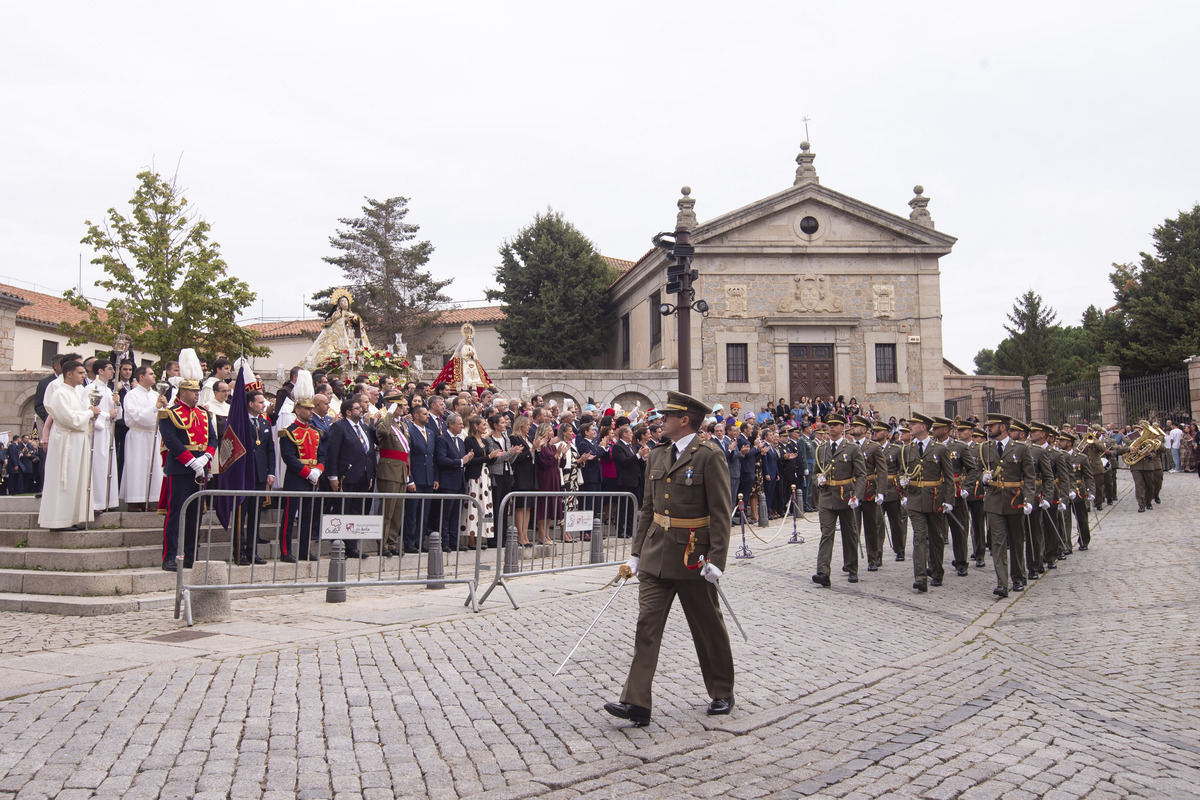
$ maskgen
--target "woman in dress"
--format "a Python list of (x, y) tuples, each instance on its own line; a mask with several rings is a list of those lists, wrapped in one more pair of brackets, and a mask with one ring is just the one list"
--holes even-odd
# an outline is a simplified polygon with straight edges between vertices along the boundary
[[(504, 499), (513, 488), (514, 479), (513, 468), (513, 461), (525, 448), (513, 444), (506, 432), (509, 425), (508, 414), (496, 412), (488, 418), (489, 435), (484, 439), (487, 447), (488, 471), (491, 476), (493, 505), (498, 509), (502, 507)], [(506, 540), (507, 532), (503, 520), (501, 526), (501, 544)], [(509, 515), (506, 508), (505, 516)]]
[[(512, 459), (513, 477), (512, 492), (525, 492), (536, 491), (536, 472), (532, 444), (528, 438), (532, 420), (527, 416), (518, 416), (514, 423), (513, 433), (510, 437), (510, 442), (513, 447), (521, 447), (521, 452)], [(528, 539), (530, 510), (528, 498), (519, 498), (514, 501), (514, 522), (518, 535), (518, 543), (522, 546), (532, 546)]]
[[(487, 445), (485, 440), (489, 433), (486, 422), (479, 415), (473, 415), (467, 419), (465, 449), (474, 455), (464, 468), (468, 495), (480, 502), (485, 517), (482, 532), (486, 547), (486, 540), (494, 538), (494, 527), (492, 522), (488, 521), (492, 515), (493, 505), (490, 475), (487, 465)], [(459, 540), (465, 532), (468, 547), (474, 551), (478, 546), (476, 534), (479, 527), (478, 508), (474, 503), (463, 502), (461, 506)]]
[[(575, 432), (570, 424), (561, 424), (554, 443), (559, 461), (561, 487), (565, 491), (574, 493), (580, 491), (582, 482), (579, 459), (579, 453), (575, 445)], [(571, 497), (567, 501), (567, 510), (576, 510), (579, 498)]]
[[(537, 491), (550, 492), (559, 492), (562, 488), (562, 483), (556, 446), (552, 440), (554, 436), (553, 426), (549, 423), (542, 423), (538, 428), (532, 443), (532, 449), (535, 454)], [(560, 498), (538, 498), (535, 505), (535, 528), (537, 532), (537, 544), (550, 544), (549, 527), (551, 519), (558, 520), (562, 513), (562, 504)], [(565, 541), (571, 541), (568, 537)]]

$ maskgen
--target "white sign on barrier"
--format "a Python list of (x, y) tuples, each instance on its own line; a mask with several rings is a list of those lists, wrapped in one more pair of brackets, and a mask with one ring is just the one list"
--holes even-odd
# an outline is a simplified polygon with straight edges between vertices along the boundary
[(354, 515), (337, 514), (322, 516), (321, 525), (321, 540), (361, 540), (374, 539), (381, 540), (383, 536), (383, 517), (379, 515)]
[(565, 517), (565, 531), (570, 532), (591, 531), (593, 527), (593, 513), (590, 509), (585, 511), (567, 511)]

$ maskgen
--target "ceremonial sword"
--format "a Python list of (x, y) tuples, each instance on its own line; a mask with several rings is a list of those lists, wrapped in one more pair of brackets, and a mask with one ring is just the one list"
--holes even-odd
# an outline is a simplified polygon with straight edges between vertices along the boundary
[(622, 565), (619, 570), (618, 576), (620, 580), (615, 590), (608, 601), (576, 644), (553, 675), (557, 676), (562, 670), (579, 647), (587, 637), (619, 593), (624, 586), (633, 575), (632, 570), (626, 565)]
[[(749, 642), (748, 637), (732, 608), (718, 581), (712, 582), (718, 593), (720, 598), (734, 623), (746, 642)], [(705, 556), (701, 555), (698, 560), (702, 571), (705, 564), (710, 562)]]

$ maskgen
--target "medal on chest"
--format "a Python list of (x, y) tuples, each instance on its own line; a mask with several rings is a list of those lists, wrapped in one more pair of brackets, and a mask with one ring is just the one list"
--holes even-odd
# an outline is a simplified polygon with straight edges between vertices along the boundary
[(690, 466), (686, 468), (685, 476), (685, 485), (689, 486), (693, 485), (693, 475), (694, 471), (693, 467)]

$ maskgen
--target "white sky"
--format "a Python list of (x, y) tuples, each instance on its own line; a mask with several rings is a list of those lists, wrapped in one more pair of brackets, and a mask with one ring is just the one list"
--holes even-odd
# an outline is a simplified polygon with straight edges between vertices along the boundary
[(480, 299), (493, 280), (498, 246), (548, 206), (565, 213), (607, 255), (636, 260), (648, 247), (651, 234), (673, 226), (679, 187), (689, 183), (702, 221), (791, 186), (806, 114), (822, 185), (906, 217), (913, 184), (923, 184), (937, 228), (960, 239), (942, 265), (945, 356), (970, 371), (978, 348), (996, 346), (1013, 299), (1032, 287), (1071, 324), (1089, 304), (1111, 305), (1110, 263), (1136, 260), (1157, 224), (1200, 201), (1200, 157), (1197, 146), (1200, 4), (1192, 2), (886, 3), (831, 2), (713, 3), (116, 2), (6, 3), (0, 18), (0, 280), (57, 294), (77, 283), (81, 252), (86, 290), (99, 275), (80, 239), (111, 205), (127, 211), (137, 172), (151, 165), (170, 176), (177, 162), (188, 199), (210, 223), (231, 269), (260, 295), (246, 316), (300, 317), (306, 296), (341, 279), (322, 261), (339, 217), (356, 217), (365, 197), (410, 197), (410, 219), (436, 247), (430, 266), (456, 300)]

